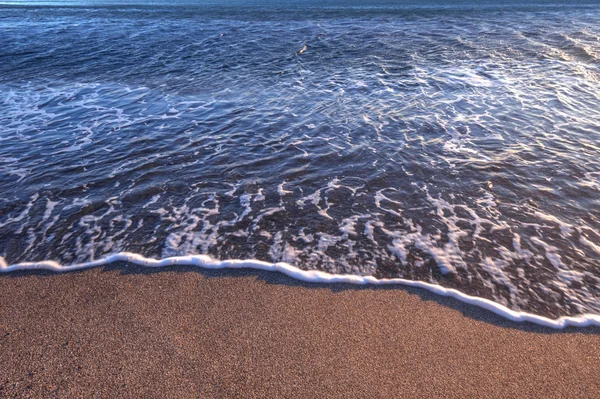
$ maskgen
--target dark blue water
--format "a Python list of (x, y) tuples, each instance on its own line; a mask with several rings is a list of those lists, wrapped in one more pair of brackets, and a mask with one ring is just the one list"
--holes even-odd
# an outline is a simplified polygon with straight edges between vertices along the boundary
[(187, 1), (174, 3), (86, 2), (15, 2), (0, 7), (0, 253), (8, 263), (52, 259), (69, 265), (124, 250), (155, 258), (202, 253), (221, 259), (255, 259), (287, 262), (303, 269), (424, 280), (494, 300), (515, 309), (552, 316), (600, 311), (600, 6), (583, 2), (341, 2)]

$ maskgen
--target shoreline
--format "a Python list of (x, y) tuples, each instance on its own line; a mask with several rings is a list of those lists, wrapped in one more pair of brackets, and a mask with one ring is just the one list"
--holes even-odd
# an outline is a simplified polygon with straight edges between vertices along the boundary
[(0, 273), (12, 273), (19, 271), (46, 270), (61, 273), (81, 270), (121, 263), (131, 264), (152, 269), (177, 266), (196, 267), (206, 270), (241, 269), (248, 269), (274, 272), (278, 272), (298, 281), (319, 284), (341, 284), (381, 286), (394, 285), (423, 289), (440, 296), (453, 298), (467, 304), (474, 305), (514, 322), (529, 322), (542, 326), (557, 329), (562, 329), (570, 326), (579, 327), (600, 326), (600, 314), (587, 313), (574, 316), (562, 316), (554, 319), (541, 315), (511, 309), (490, 299), (469, 295), (458, 290), (422, 281), (399, 278), (378, 279), (372, 276), (364, 276), (348, 274), (336, 274), (315, 270), (303, 270), (284, 262), (272, 263), (253, 259), (237, 260), (218, 260), (206, 255), (195, 255), (168, 257), (161, 259), (148, 258), (136, 253), (121, 252), (86, 262), (69, 265), (63, 265), (55, 261), (26, 262), (8, 265), (0, 256)]
[(61, 274), (43, 271), (31, 271), (0, 274), (0, 391), (0, 396), (68, 397), (95, 396), (123, 397), (133, 394), (151, 397), (256, 397), (375, 397), (394, 396), (429, 397), (502, 396), (593, 397), (600, 389), (596, 373), (600, 366), (600, 327), (589, 327), (555, 330), (527, 323), (515, 323), (477, 307), (419, 289), (396, 285), (387, 286), (304, 283), (279, 273), (242, 269), (207, 270), (187, 265), (154, 270), (130, 264), (117, 263), (110, 266)]

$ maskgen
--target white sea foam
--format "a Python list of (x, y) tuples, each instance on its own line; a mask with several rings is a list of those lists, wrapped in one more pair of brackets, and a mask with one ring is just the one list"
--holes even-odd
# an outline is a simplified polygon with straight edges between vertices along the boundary
[(279, 272), (301, 281), (316, 283), (334, 283), (386, 285), (395, 284), (424, 289), (438, 295), (454, 298), (462, 302), (483, 308), (514, 322), (528, 322), (551, 328), (560, 329), (570, 326), (578, 327), (595, 326), (600, 327), (600, 314), (584, 314), (576, 316), (566, 316), (556, 319), (552, 319), (542, 316), (510, 309), (505, 306), (487, 299), (468, 295), (456, 290), (425, 282), (402, 279), (403, 278), (381, 279), (369, 276), (334, 274), (313, 270), (302, 270), (287, 263), (270, 263), (257, 260), (230, 260), (222, 261), (216, 260), (207, 255), (176, 256), (157, 260), (133, 253), (121, 252), (96, 260), (65, 266), (54, 261), (26, 262), (11, 265), (7, 265), (4, 258), (0, 257), (0, 272), (6, 273), (24, 270), (48, 270), (56, 272), (66, 272), (102, 266), (117, 262), (129, 262), (141, 266), (154, 268), (178, 265), (198, 266), (207, 269), (224, 269), (228, 268), (237, 269), (245, 268)]
[(284, 181), (278, 186), (278, 194), (282, 197), (288, 194), (292, 194), (293, 192), (294, 191), (286, 190), (284, 189), (284, 185), (287, 183)]
[(582, 235), (580, 237), (580, 241), (581, 243), (589, 248), (597, 254), (600, 254), (600, 246), (595, 244)]
[(543, 213), (539, 211), (535, 211), (534, 214), (539, 218), (545, 221), (552, 222), (558, 225), (562, 235), (565, 237), (567, 237), (571, 234), (573, 226), (570, 224), (562, 221), (554, 215), (550, 215)]

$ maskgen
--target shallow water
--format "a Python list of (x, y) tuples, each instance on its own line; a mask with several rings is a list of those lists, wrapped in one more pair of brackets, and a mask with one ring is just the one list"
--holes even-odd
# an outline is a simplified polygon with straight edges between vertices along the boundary
[(252, 259), (293, 264), (301, 269), (422, 280), (493, 300), (512, 309), (550, 316), (600, 312), (600, 7), (578, 3), (486, 3), (474, 7), (470, 2), (362, 3), (360, 7), (348, 2), (219, 4), (186, 1), (166, 7), (155, 3), (104, 6), (93, 2), (63, 2), (62, 6), (0, 6), (0, 253), (8, 263), (52, 259), (68, 265), (126, 250), (154, 258), (203, 253), (218, 259)]

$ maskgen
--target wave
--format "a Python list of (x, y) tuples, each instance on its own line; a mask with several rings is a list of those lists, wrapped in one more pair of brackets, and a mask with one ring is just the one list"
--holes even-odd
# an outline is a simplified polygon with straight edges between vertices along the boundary
[(9, 265), (0, 256), (0, 273), (6, 273), (26, 270), (48, 270), (56, 272), (66, 272), (102, 266), (117, 262), (128, 262), (141, 266), (155, 268), (179, 265), (195, 266), (207, 269), (252, 269), (279, 272), (298, 280), (311, 283), (341, 283), (363, 285), (367, 284), (380, 285), (390, 285), (394, 284), (420, 288), (441, 296), (451, 297), (465, 303), (485, 309), (514, 322), (529, 322), (542, 326), (557, 329), (562, 329), (569, 326), (578, 327), (600, 326), (600, 314), (583, 314), (576, 316), (565, 316), (553, 319), (530, 313), (512, 310), (500, 304), (484, 298), (468, 295), (456, 290), (429, 283), (398, 278), (380, 279), (370, 276), (364, 276), (340, 274), (334, 274), (313, 270), (302, 270), (287, 263), (272, 263), (256, 260), (229, 260), (221, 261), (214, 259), (207, 255), (196, 255), (169, 257), (162, 259), (147, 258), (139, 254), (124, 252), (120, 252), (100, 259), (66, 266), (54, 261), (26, 262)]

